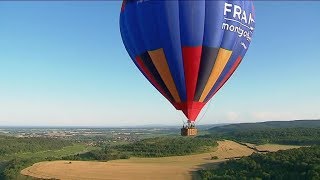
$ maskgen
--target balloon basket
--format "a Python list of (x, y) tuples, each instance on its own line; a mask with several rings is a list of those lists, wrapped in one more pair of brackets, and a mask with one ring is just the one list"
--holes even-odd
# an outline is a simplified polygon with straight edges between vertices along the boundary
[(181, 129), (181, 135), (184, 136), (196, 136), (198, 131), (195, 127), (193, 123), (191, 124), (187, 123), (189, 124), (187, 126), (183, 126)]

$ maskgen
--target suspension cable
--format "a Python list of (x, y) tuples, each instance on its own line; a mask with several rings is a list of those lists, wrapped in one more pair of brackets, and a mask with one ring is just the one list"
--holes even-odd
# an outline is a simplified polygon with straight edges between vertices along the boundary
[(187, 122), (183, 119), (185, 119), (184, 116), (182, 116), (181, 112), (179, 112), (179, 116), (182, 118), (180, 118), (183, 123), (184, 126), (186, 123)]
[(212, 99), (210, 99), (206, 109), (202, 115), (199, 119), (199, 120), (196, 121), (196, 124), (200, 124), (198, 123), (203, 119), (206, 114), (208, 109), (209, 109), (210, 105), (211, 105)]

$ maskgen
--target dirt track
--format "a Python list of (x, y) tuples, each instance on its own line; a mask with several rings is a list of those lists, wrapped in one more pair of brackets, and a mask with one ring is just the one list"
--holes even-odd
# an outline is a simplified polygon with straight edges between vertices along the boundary
[[(215, 152), (184, 156), (178, 156), (158, 158), (132, 158), (124, 160), (115, 160), (107, 162), (79, 161), (72, 161), (70, 164), (69, 161), (61, 161), (41, 162), (36, 164), (21, 171), (21, 174), (34, 177), (46, 179), (51, 179), (53, 178), (67, 180), (81, 180), (122, 179), (154, 179), (152, 180), (161, 179), (197, 179), (196, 170), (204, 168), (213, 167), (219, 162), (224, 161), (228, 158), (246, 156), (251, 154), (255, 151), (236, 142), (225, 140), (227, 141), (219, 141), (217, 149)], [(294, 148), (294, 146), (287, 146), (277, 145), (277, 149), (283, 149)], [(217, 156), (218, 160), (211, 160), (211, 156)], [(268, 146), (264, 146), (263, 149), (268, 149)]]

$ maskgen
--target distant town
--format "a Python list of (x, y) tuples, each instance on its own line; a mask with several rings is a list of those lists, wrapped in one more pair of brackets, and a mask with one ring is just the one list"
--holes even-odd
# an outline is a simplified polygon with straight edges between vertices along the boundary
[(175, 134), (179, 133), (179, 128), (117, 128), (87, 128), (81, 127), (77, 128), (73, 127), (68, 128), (64, 127), (59, 128), (41, 127), (0, 127), (0, 135), (4, 135), (25, 138), (39, 137), (46, 138), (56, 138), (63, 139), (74, 140), (78, 142), (84, 142), (90, 145), (94, 146), (98, 144), (111, 143), (130, 142), (134, 142), (147, 137), (154, 137), (159, 136), (165, 134), (175, 133)]

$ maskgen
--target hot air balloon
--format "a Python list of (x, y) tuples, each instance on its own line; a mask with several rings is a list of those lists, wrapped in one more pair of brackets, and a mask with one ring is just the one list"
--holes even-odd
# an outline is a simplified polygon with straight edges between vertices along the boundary
[(250, 44), (255, 26), (255, 19), (253, 2), (245, 0), (124, 0), (121, 8), (120, 21), (120, 29), (123, 42), (126, 49), (130, 57), (141, 72), (149, 81), (177, 110), (181, 110), (188, 119), (188, 128), (193, 127), (195, 120), (203, 107), (227, 81), (235, 71), (242, 60)]

